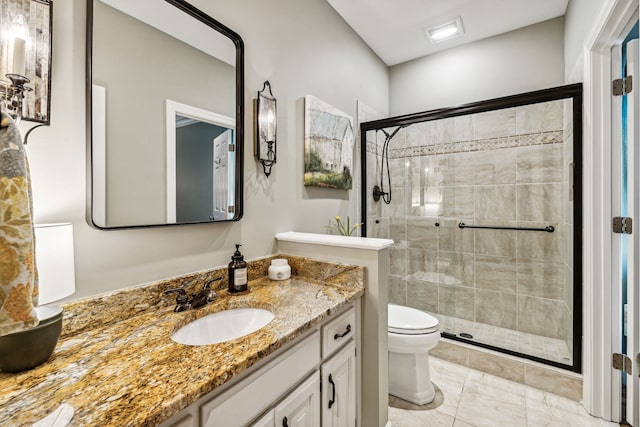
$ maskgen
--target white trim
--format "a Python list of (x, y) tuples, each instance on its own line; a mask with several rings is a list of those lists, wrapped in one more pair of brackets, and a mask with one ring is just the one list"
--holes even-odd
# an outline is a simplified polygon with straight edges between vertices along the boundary
[(166, 101), (166, 116), (165, 120), (166, 124), (166, 223), (177, 223), (176, 212), (176, 114), (197, 120), (228, 128), (235, 130), (235, 121), (233, 118), (202, 109), (168, 99)]
[(610, 286), (612, 275), (612, 243), (610, 227), (612, 209), (610, 193), (612, 172), (611, 165), (611, 105), (610, 101), (611, 63), (610, 47), (619, 39), (624, 27), (637, 8), (637, 0), (609, 0), (602, 8), (597, 21), (584, 47), (584, 114), (583, 163), (584, 193), (583, 260), (583, 405), (590, 414), (610, 420), (619, 418), (619, 409), (612, 406), (611, 362), (612, 346), (611, 339), (612, 327), (611, 310), (612, 294)]
[(393, 245), (395, 241), (388, 239), (371, 238), (322, 234), (304, 233), (292, 232), (285, 232), (277, 233), (275, 237), (279, 241), (313, 244), (330, 246), (334, 246), (378, 251)]
[(91, 201), (92, 221), (97, 225), (101, 227), (107, 227), (106, 200), (107, 183), (106, 176), (107, 159), (106, 154), (106, 88), (93, 83), (92, 88), (92, 141), (91, 145), (92, 177)]

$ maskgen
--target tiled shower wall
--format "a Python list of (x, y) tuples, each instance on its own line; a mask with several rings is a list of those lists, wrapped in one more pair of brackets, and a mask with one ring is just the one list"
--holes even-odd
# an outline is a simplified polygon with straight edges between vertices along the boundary
[[(367, 198), (368, 236), (392, 238), (395, 243), (391, 250), (390, 301), (432, 312), (537, 335), (561, 339), (569, 344), (572, 336), (572, 204), (570, 188), (571, 136), (571, 101), (562, 100), (414, 124), (401, 130), (392, 140), (389, 149), (392, 197), (390, 205)], [(371, 194), (374, 183), (379, 185), (383, 133), (370, 131), (367, 136), (367, 194)], [(531, 227), (542, 228), (552, 224), (556, 232), (459, 229), (460, 222), (478, 225)]]

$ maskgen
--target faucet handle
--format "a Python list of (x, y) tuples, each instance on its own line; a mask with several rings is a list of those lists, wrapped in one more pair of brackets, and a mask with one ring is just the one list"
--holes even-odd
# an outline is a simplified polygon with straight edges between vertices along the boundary
[(188, 296), (184, 288), (173, 288), (173, 289), (169, 289), (164, 291), (164, 294), (167, 295), (171, 293), (178, 293), (178, 297), (177, 295), (176, 300), (178, 302), (184, 302), (188, 301)]
[(222, 276), (211, 279), (204, 284), (203, 289), (210, 289), (211, 284), (216, 281), (222, 280)]
[(174, 310), (176, 312), (183, 311), (191, 307), (190, 306), (189, 297), (186, 292), (184, 288), (174, 288), (163, 291), (166, 296), (171, 293), (178, 293), (176, 300), (176, 306)]

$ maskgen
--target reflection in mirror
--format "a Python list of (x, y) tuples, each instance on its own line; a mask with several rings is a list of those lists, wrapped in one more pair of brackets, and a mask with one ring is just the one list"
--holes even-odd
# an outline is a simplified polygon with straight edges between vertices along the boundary
[(180, 0), (147, 0), (132, 2), (121, 0), (88, 0), (91, 57), (88, 65), (92, 82), (91, 116), (92, 134), (91, 223), (101, 228), (113, 228), (236, 220), (242, 216), (242, 169), (241, 165), (242, 117), (242, 42), (238, 35)]
[(203, 110), (167, 99), (166, 115), (167, 119), (167, 221), (182, 223), (232, 219), (234, 209), (230, 202), (233, 198), (233, 190), (229, 188), (228, 182), (233, 182), (234, 172), (234, 132), (235, 122), (232, 118)]

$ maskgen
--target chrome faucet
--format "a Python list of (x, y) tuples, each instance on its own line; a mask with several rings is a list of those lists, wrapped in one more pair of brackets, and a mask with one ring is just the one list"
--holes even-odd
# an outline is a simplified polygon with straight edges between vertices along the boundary
[(215, 291), (210, 288), (211, 284), (214, 282), (222, 279), (222, 277), (218, 277), (208, 281), (198, 293), (192, 293), (192, 299), (190, 300), (187, 293), (184, 288), (175, 288), (166, 290), (163, 292), (167, 295), (171, 293), (178, 293), (176, 300), (176, 305), (173, 312), (179, 312), (194, 308), (198, 308), (206, 305), (215, 300), (216, 296)]

